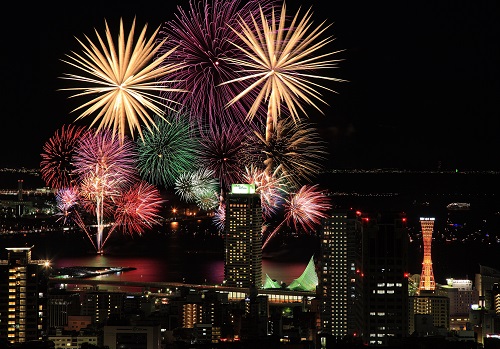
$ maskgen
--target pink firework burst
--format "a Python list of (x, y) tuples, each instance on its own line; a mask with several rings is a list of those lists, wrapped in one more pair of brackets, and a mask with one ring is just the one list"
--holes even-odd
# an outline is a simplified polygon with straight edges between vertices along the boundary
[(292, 225), (292, 223), (297, 231), (301, 228), (305, 231), (308, 232), (313, 230), (315, 225), (320, 224), (322, 218), (328, 218), (328, 212), (331, 208), (330, 200), (324, 191), (319, 190), (317, 185), (304, 185), (298, 192), (293, 194), (285, 201), (284, 205), (285, 213), (283, 221), (271, 232), (269, 233), (262, 246), (263, 250), (285, 224)]
[(77, 187), (68, 187), (66, 188), (62, 188), (57, 191), (56, 196), (56, 204), (59, 211), (59, 214), (65, 223), (71, 215), (72, 211), (79, 203), (79, 195)]
[(82, 179), (93, 173), (96, 177), (107, 177), (107, 182), (111, 181), (110, 177), (113, 177), (115, 186), (119, 184), (126, 186), (136, 180), (138, 177), (136, 166), (137, 154), (135, 147), (135, 143), (125, 136), (123, 143), (108, 130), (101, 130), (96, 132), (90, 132), (85, 134), (78, 143), (75, 149), (75, 154), (73, 157), (75, 169), (75, 173)]
[(300, 188), (298, 192), (291, 196), (291, 198), (284, 203), (285, 211), (285, 219), (290, 225), (293, 221), (296, 231), (301, 227), (305, 232), (313, 230), (314, 226), (320, 223), (322, 218), (327, 218), (328, 216), (327, 211), (331, 209), (330, 200), (326, 194), (325, 191), (319, 190), (317, 185), (305, 185)]
[(41, 155), (40, 169), (42, 178), (48, 186), (58, 189), (68, 187), (74, 183), (73, 174), (74, 167), (72, 163), (72, 157), (74, 153), (74, 149), (78, 141), (88, 132), (86, 127), (82, 126), (68, 125), (63, 125), (63, 127), (55, 132), (51, 138), (43, 145), (43, 151)]

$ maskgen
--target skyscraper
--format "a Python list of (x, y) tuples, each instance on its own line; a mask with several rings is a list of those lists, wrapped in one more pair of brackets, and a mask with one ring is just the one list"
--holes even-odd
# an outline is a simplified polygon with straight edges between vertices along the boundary
[(420, 220), (422, 231), (424, 251), (424, 254), (422, 266), (422, 270), (419, 287), (419, 290), (431, 291), (435, 291), (435, 283), (432, 265), (431, 250), (433, 228), (435, 218), (421, 217)]
[(260, 195), (255, 193), (255, 186), (248, 184), (233, 184), (231, 193), (226, 196), (226, 218), (225, 227), (226, 231), (225, 242), (224, 281), (227, 286), (247, 288), (253, 287), (262, 288), (262, 211)]
[(363, 269), (363, 304), (365, 325), (363, 333), (363, 342), (371, 346), (401, 346), (402, 339), (408, 335), (408, 233), (406, 227), (406, 218), (403, 213), (393, 212), (383, 212), (363, 217)]
[(31, 260), (31, 251), (32, 247), (20, 247), (18, 248), (6, 248), (8, 255), (7, 260), (0, 260), (0, 339), (6, 339), (11, 343), (19, 343), (41, 339), (46, 326), (46, 322), (47, 282), (48, 278), (47, 267), (47, 261), (43, 260)]
[(350, 210), (343, 211), (337, 210), (328, 218), (323, 220), (320, 237), (321, 251), (319, 274), (320, 286), (320, 295), (322, 303), (321, 331), (328, 347), (335, 347), (335, 342), (358, 340), (369, 346), (387, 346), (400, 344), (403, 337), (407, 336), (408, 322), (407, 241), (406, 218), (403, 214), (396, 212), (368, 213)]
[(319, 290), (322, 307), (321, 312), (321, 329), (322, 335), (331, 337), (334, 342), (342, 340), (347, 336), (355, 337), (361, 335), (362, 321), (362, 302), (360, 277), (361, 279), (361, 225), (360, 216), (353, 211), (339, 211), (331, 214), (329, 218), (323, 219), (320, 234), (320, 245)]

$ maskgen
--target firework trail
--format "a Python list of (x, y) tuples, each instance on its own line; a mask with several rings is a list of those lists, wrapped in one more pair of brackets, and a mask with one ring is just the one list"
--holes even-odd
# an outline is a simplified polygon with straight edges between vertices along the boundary
[(118, 134), (120, 141), (124, 140), (125, 135), (129, 132), (133, 139), (136, 131), (142, 136), (141, 122), (151, 131), (154, 122), (148, 114), (148, 110), (157, 115), (163, 115), (165, 99), (159, 95), (165, 92), (183, 92), (173, 88), (169, 88), (167, 76), (181, 68), (181, 64), (173, 64), (167, 63), (167, 58), (176, 48), (172, 48), (155, 59), (154, 58), (159, 49), (165, 42), (155, 43), (155, 38), (160, 28), (158, 27), (150, 38), (146, 39), (147, 24), (145, 25), (134, 46), (135, 24), (135, 18), (127, 37), (122, 20), (120, 20), (120, 30), (116, 44), (106, 21), (105, 41), (95, 30), (98, 41), (97, 45), (87, 37), (88, 45), (77, 39), (83, 49), (83, 53), (74, 53), (66, 55), (67, 60), (61, 60), (78, 70), (80, 74), (67, 73), (61, 78), (80, 83), (82, 87), (73, 87), (61, 89), (75, 93), (70, 97), (84, 97), (93, 96), (90, 100), (76, 108), (72, 112), (83, 110), (77, 120), (96, 114), (91, 127), (99, 122), (98, 130), (108, 128), (113, 130), (113, 135)]
[[(307, 11), (303, 17), (299, 18), (299, 10), (295, 15), (291, 23), (287, 25), (286, 7), (283, 3), (280, 15), (275, 15), (274, 7), (270, 19), (260, 10), (260, 16), (251, 15), (252, 21), (240, 19), (238, 25), (230, 27), (244, 44), (232, 43), (246, 56), (242, 59), (238, 56), (224, 58), (229, 62), (243, 67), (246, 74), (226, 82), (222, 84), (245, 84), (245, 88), (227, 104), (231, 105), (244, 98), (253, 90), (258, 92), (247, 115), (250, 120), (254, 118), (263, 103), (267, 103), (267, 110), (265, 140), (269, 143), (282, 113), (281, 103), (284, 102), (284, 107), (294, 121), (299, 120), (299, 110), (307, 116), (303, 103), (322, 111), (315, 103), (315, 99), (326, 104), (317, 88), (335, 92), (315, 80), (328, 80), (338, 82), (344, 80), (320, 75), (314, 71), (330, 68), (335, 68), (337, 61), (329, 58), (337, 52), (330, 52), (322, 53), (333, 40), (332, 36), (320, 39), (330, 25), (325, 26), (325, 22), (314, 26), (311, 19), (311, 10)], [(266, 173), (271, 174), (273, 158), (266, 158)]]
[(319, 190), (317, 185), (305, 185), (297, 192), (284, 202), (285, 213), (283, 221), (269, 234), (262, 246), (263, 250), (272, 238), (273, 238), (284, 224), (293, 225), (297, 231), (301, 229), (307, 232), (312, 231), (315, 225), (321, 224), (321, 218), (327, 218), (328, 216), (327, 212), (331, 209), (330, 200), (324, 191)]
[[(167, 91), (168, 100), (173, 100), (187, 107), (191, 113), (191, 122), (202, 126), (206, 123), (210, 124), (222, 119), (224, 122), (232, 118), (239, 120), (244, 120), (251, 102), (250, 98), (242, 98), (234, 103), (230, 109), (226, 110), (226, 105), (242, 86), (239, 82), (232, 85), (221, 85), (222, 82), (237, 79), (241, 74), (242, 68), (225, 58), (230, 57), (238, 57), (243, 60), (243, 54), (233, 43), (244, 44), (230, 26), (235, 27), (239, 18), (245, 21), (251, 21), (251, 14), (257, 15), (259, 11), (259, 3), (265, 13), (270, 12), (272, 1), (266, 0), (260, 2), (253, 0), (246, 1), (234, 0), (207, 0), (197, 1), (191, 0), (187, 11), (179, 6), (174, 20), (164, 23), (158, 35), (164, 42), (158, 54), (175, 50), (168, 58), (169, 63), (183, 66), (168, 76), (170, 80), (176, 80), (172, 87), (188, 91), (190, 93), (173, 95)], [(265, 108), (262, 112), (265, 116)]]
[(138, 170), (142, 178), (151, 183), (168, 187), (172, 186), (181, 173), (193, 171), (196, 169), (197, 155), (200, 147), (197, 134), (192, 128), (187, 117), (183, 114), (176, 114), (172, 113), (166, 116), (165, 120), (158, 117), (154, 118), (158, 129), (151, 132), (145, 132), (142, 140), (137, 140), (138, 162)]
[(75, 146), (79, 140), (87, 132), (85, 126), (63, 125), (61, 129), (57, 130), (54, 134), (43, 146), (43, 152), (41, 155), (42, 159), (40, 165), (40, 170), (42, 178), (49, 187), (59, 189), (68, 187), (74, 184), (72, 174), (74, 167), (71, 162)]

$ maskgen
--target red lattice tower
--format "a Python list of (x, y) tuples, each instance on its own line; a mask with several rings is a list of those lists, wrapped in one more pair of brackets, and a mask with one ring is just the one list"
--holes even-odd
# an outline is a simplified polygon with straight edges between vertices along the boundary
[(432, 236), (434, 224), (434, 218), (421, 217), (420, 220), (422, 230), (424, 250), (424, 254), (422, 266), (422, 270), (419, 287), (419, 290), (435, 290), (435, 283), (432, 266), (431, 251)]

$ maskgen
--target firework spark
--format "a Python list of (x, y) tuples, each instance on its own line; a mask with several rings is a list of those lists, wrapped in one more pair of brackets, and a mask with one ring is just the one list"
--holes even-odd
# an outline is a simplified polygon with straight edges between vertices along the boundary
[(138, 162), (138, 170), (142, 178), (156, 185), (162, 185), (166, 187), (172, 186), (181, 173), (193, 171), (196, 169), (196, 162), (199, 145), (197, 134), (193, 131), (188, 119), (184, 114), (172, 114), (164, 120), (156, 116), (155, 122), (157, 126), (157, 130), (150, 132), (145, 132), (143, 140), (137, 140)]
[(226, 111), (225, 106), (241, 87), (241, 84), (231, 85), (220, 85), (223, 81), (233, 80), (241, 75), (241, 69), (224, 58), (231, 57), (242, 57), (242, 52), (235, 47), (231, 42), (244, 44), (229, 26), (236, 26), (239, 17), (250, 20), (250, 14), (259, 14), (259, 2), (265, 12), (269, 11), (271, 1), (266, 0), (258, 2), (254, 0), (246, 1), (234, 0), (230, 1), (214, 0), (191, 1), (187, 11), (178, 6), (179, 12), (174, 20), (166, 22), (159, 33), (159, 38), (168, 38), (159, 51), (160, 54), (176, 49), (169, 57), (169, 61), (183, 66), (171, 74), (171, 78), (176, 80), (174, 87), (189, 91), (187, 94), (177, 94), (176, 98), (172, 98), (188, 108), (191, 112), (192, 120), (201, 124), (211, 123), (221, 119), (227, 120), (235, 115), (238, 120), (244, 120), (250, 103), (245, 103), (244, 99), (233, 103), (231, 110)]
[(74, 167), (71, 161), (74, 153), (74, 148), (81, 137), (83, 137), (86, 131), (86, 127), (82, 126), (68, 125), (63, 125), (61, 129), (57, 130), (54, 134), (43, 146), (43, 152), (41, 155), (42, 159), (40, 165), (40, 170), (42, 178), (48, 186), (57, 189), (68, 187), (74, 184), (72, 174)]
[(318, 185), (305, 185), (299, 189), (299, 191), (286, 200), (284, 204), (285, 214), (283, 222), (269, 234), (262, 246), (263, 249), (277, 233), (284, 223), (294, 226), (297, 232), (301, 229), (307, 232), (312, 231), (316, 225), (320, 224), (322, 218), (327, 218), (328, 216), (327, 212), (331, 209), (330, 200), (324, 191), (318, 189)]
[(142, 30), (134, 47), (135, 17), (130, 32), (126, 38), (123, 22), (121, 19), (116, 51), (114, 40), (105, 20), (106, 31), (105, 36), (106, 42), (95, 29), (99, 45), (95, 44), (86, 36), (88, 45), (77, 39), (83, 49), (83, 54), (74, 53), (65, 56), (69, 59), (62, 61), (82, 72), (81, 75), (67, 73), (61, 78), (81, 83), (85, 86), (66, 88), (61, 90), (74, 91), (73, 97), (97, 95), (89, 101), (76, 108), (72, 112), (83, 110), (77, 120), (97, 113), (90, 127), (100, 121), (98, 129), (106, 128), (112, 128), (113, 135), (118, 134), (121, 142), (128, 131), (133, 139), (136, 130), (142, 136), (141, 121), (149, 130), (154, 123), (152, 119), (148, 114), (147, 109), (158, 115), (163, 115), (164, 98), (154, 94), (162, 92), (182, 92), (175, 88), (167, 88), (168, 82), (165, 78), (170, 74), (181, 68), (180, 64), (171, 64), (165, 63), (167, 58), (176, 48), (171, 49), (154, 60), (155, 55), (166, 39), (159, 43), (155, 43), (155, 38), (160, 28), (158, 27), (150, 38), (146, 39), (147, 24)]

